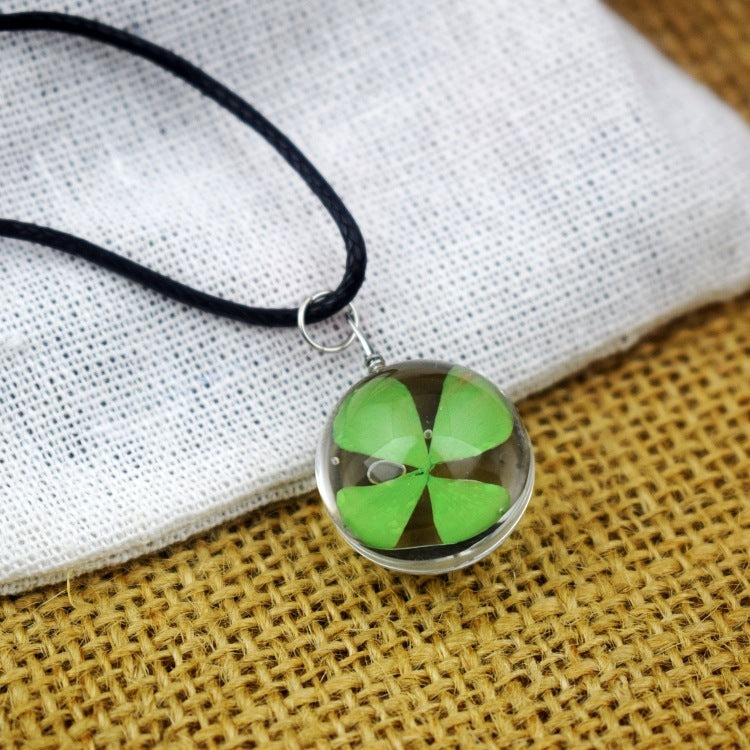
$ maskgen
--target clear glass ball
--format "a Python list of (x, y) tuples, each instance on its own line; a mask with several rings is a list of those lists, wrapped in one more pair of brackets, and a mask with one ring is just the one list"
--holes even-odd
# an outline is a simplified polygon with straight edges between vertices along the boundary
[(496, 549), (518, 524), (532, 494), (534, 465), (530, 440), (513, 404), (491, 382), (464, 366), (432, 361), (410, 361), (387, 366), (359, 381), (348, 391), (331, 414), (319, 444), (316, 462), (316, 481), (325, 505), (343, 537), (364, 556), (390, 569), (417, 574), (438, 574), (470, 565)]

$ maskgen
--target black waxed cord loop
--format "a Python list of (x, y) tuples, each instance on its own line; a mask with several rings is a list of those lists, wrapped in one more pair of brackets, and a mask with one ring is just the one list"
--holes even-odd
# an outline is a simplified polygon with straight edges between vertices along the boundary
[[(104, 43), (148, 60), (178, 77), (227, 110), (262, 136), (300, 176), (322, 203), (338, 227), (345, 244), (346, 258), (344, 275), (337, 288), (307, 307), (306, 322), (313, 323), (323, 320), (345, 308), (355, 297), (364, 280), (366, 264), (366, 249), (360, 229), (337, 194), (313, 165), (288, 137), (241, 97), (185, 59), (162, 47), (122, 30), (79, 16), (48, 12), (0, 14), (0, 31), (47, 31), (68, 33)], [(278, 327), (297, 327), (298, 308), (259, 308), (224, 299), (197, 290), (86, 240), (58, 230), (16, 220), (0, 219), (0, 236), (47, 246), (85, 259), (184, 304), (221, 316), (254, 325)]]

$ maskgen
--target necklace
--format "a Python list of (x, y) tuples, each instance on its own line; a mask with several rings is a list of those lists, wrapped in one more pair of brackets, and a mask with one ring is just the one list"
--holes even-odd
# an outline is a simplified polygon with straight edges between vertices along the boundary
[[(306, 341), (320, 352), (337, 353), (358, 342), (369, 374), (354, 384), (335, 406), (323, 430), (316, 455), (315, 477), (323, 502), (342, 537), (365, 557), (386, 567), (408, 573), (442, 573), (472, 564), (496, 549), (517, 526), (532, 494), (534, 465), (530, 441), (514, 405), (490, 381), (463, 365), (421, 360), (387, 364), (366, 337), (353, 301), (365, 278), (366, 252), (362, 233), (342, 201), (304, 154), (279, 130), (245, 100), (188, 61), (159, 46), (126, 32), (80, 16), (42, 12), (0, 15), (0, 31), (47, 31), (67, 33), (104, 43), (153, 62), (198, 90), (261, 135), (287, 161), (322, 203), (340, 230), (346, 250), (345, 272), (336, 290), (313, 293), (295, 308), (263, 308), (246, 305), (199, 291), (84, 239), (51, 228), (15, 220), (0, 219), (0, 236), (39, 244), (80, 257), (186, 305), (252, 325), (272, 327), (297, 327)], [(342, 313), (350, 332), (340, 344), (324, 344), (314, 338), (311, 325)]]

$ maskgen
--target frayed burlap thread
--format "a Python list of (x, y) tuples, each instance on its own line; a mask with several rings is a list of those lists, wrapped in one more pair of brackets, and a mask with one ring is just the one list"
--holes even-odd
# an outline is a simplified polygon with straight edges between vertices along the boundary
[[(539, 482), (526, 518), (501, 550), (470, 569), (434, 579), (395, 575), (371, 565), (344, 546), (315, 496), (275, 505), (158, 554), (22, 595), (0, 599), (0, 746), (12, 748), (200, 747), (204, 748), (611, 747), (750, 747), (750, 296), (680, 318), (644, 343), (520, 404), (536, 448)], [(626, 11), (684, 64), (750, 114), (750, 46), (733, 31), (741, 20), (750, 29), (750, 6), (740, 4), (683, 3), (630, 5)]]

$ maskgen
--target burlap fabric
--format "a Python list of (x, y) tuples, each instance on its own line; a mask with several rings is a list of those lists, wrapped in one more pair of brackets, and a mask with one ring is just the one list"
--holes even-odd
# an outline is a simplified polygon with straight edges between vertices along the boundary
[[(519, 405), (537, 449), (538, 486), (526, 518), (500, 552), (468, 570), (432, 580), (389, 574), (346, 549), (314, 497), (277, 505), (191, 541), (124, 566), (0, 601), (0, 737), (2, 746), (38, 748), (148, 746), (252, 747), (390, 747), (512, 745), (595, 747), (750, 746), (750, 296), (682, 318), (647, 341)], [(750, 2), (632, 2), (614, 4), (669, 53), (750, 117)]]

